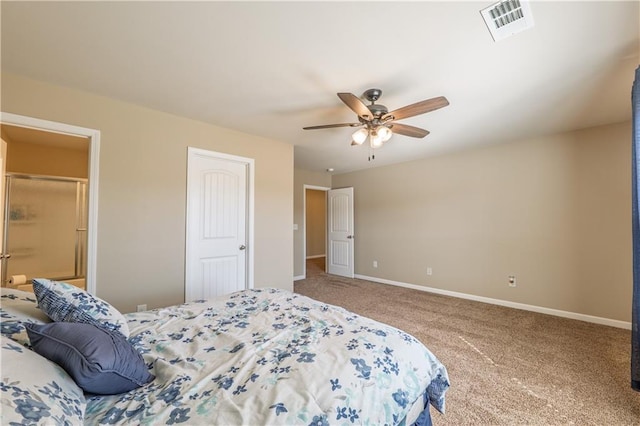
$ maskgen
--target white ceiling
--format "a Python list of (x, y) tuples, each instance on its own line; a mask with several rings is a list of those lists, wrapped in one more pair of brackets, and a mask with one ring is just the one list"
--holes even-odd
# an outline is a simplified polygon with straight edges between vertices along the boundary
[[(494, 1), (452, 2), (15, 2), (1, 1), (2, 70), (79, 89), (295, 145), (295, 167), (320, 171), (330, 167), (337, 173), (411, 160), (469, 146), (523, 139), (631, 119), (630, 90), (640, 51), (640, 1), (564, 2), (536, 1), (530, 4), (536, 27), (499, 42), (493, 42), (479, 12)], [(372, 86), (384, 91), (379, 102), (391, 109), (444, 94), (451, 106), (401, 121), (431, 131), (424, 140), (395, 135), (369, 163), (367, 147), (350, 147), (351, 128), (305, 131), (304, 126), (355, 121), (355, 114), (338, 99), (336, 92), (350, 92), (359, 95)]]

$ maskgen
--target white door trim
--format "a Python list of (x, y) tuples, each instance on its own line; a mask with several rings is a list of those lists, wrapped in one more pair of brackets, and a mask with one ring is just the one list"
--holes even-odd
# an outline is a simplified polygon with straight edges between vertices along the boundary
[[(306, 279), (306, 190), (309, 189), (314, 190), (325, 191), (325, 193), (332, 188), (326, 187), (318, 186), (303, 184), (303, 223), (302, 230), (303, 234), (302, 255), (303, 262), (302, 277), (299, 279)], [(327, 228), (326, 218), (325, 221), (325, 232)], [(326, 202), (325, 205), (326, 208)]]
[[(254, 209), (255, 179), (255, 159), (244, 157), (207, 150), (193, 147), (187, 147), (187, 183), (188, 179), (189, 159), (196, 155), (205, 156), (217, 159), (234, 161), (247, 164), (247, 197), (246, 238), (247, 242), (246, 246), (246, 287), (250, 289), (254, 288)], [(190, 227), (189, 220), (189, 215), (185, 214), (186, 218), (185, 225), (185, 281), (184, 296), (186, 301), (187, 282), (189, 277), (188, 262), (190, 254), (190, 249), (187, 240)], [(190, 189), (188, 183), (185, 204), (185, 213), (190, 199)]]
[[(0, 181), (0, 245), (0, 249), (4, 249), (4, 232), (5, 210), (4, 200), (6, 199), (5, 188), (6, 161), (7, 149), (7, 142), (0, 137), (0, 174), (1, 172)], [(0, 258), (0, 277), (4, 276), (2, 267), (4, 266), (2, 261)], [(2, 253), (3, 255), (6, 253)]]
[(96, 274), (97, 268), (98, 200), (99, 155), (100, 141), (100, 131), (82, 127), (4, 112), (0, 112), (0, 123), (51, 132), (89, 138), (89, 174), (88, 197), (87, 263), (86, 289), (89, 293), (96, 294), (97, 290)]

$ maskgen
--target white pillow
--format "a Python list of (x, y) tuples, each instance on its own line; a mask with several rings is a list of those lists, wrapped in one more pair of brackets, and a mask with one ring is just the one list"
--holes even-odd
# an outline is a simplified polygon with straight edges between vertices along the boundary
[(2, 287), (0, 301), (0, 328), (1, 334), (12, 339), (23, 345), (29, 346), (29, 339), (25, 329), (22, 323), (31, 323), (42, 324), (51, 322), (51, 319), (37, 307), (35, 295), (33, 293)]
[(2, 406), (0, 417), (0, 423), (4, 425), (15, 424), (33, 425), (38, 424), (82, 424), (86, 407), (86, 401), (82, 391), (73, 380), (61, 367), (3, 335), (1, 339), (2, 370), (0, 384)]

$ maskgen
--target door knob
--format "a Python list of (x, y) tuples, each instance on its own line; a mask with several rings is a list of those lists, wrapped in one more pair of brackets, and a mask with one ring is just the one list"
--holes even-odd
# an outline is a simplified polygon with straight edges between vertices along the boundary
[(240, 245), (239, 248), (239, 250), (245, 250), (246, 248), (246, 246), (244, 245)]
[(348, 234), (347, 239), (354, 239), (354, 236), (353, 235), (349, 235)]

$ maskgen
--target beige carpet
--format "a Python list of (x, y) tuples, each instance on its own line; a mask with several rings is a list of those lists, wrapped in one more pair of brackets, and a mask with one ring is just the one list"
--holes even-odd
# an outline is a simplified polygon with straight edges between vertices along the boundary
[(323, 258), (307, 261), (307, 279), (294, 282), (296, 292), (324, 302), (341, 306), (356, 313), (387, 323), (408, 332), (423, 342), (448, 369), (451, 385), (447, 395), (446, 415), (433, 414), (434, 425), (565, 425), (640, 425), (640, 394), (630, 389), (630, 331), (578, 321), (497, 306), (360, 280), (327, 275), (323, 272), (325, 263)]

